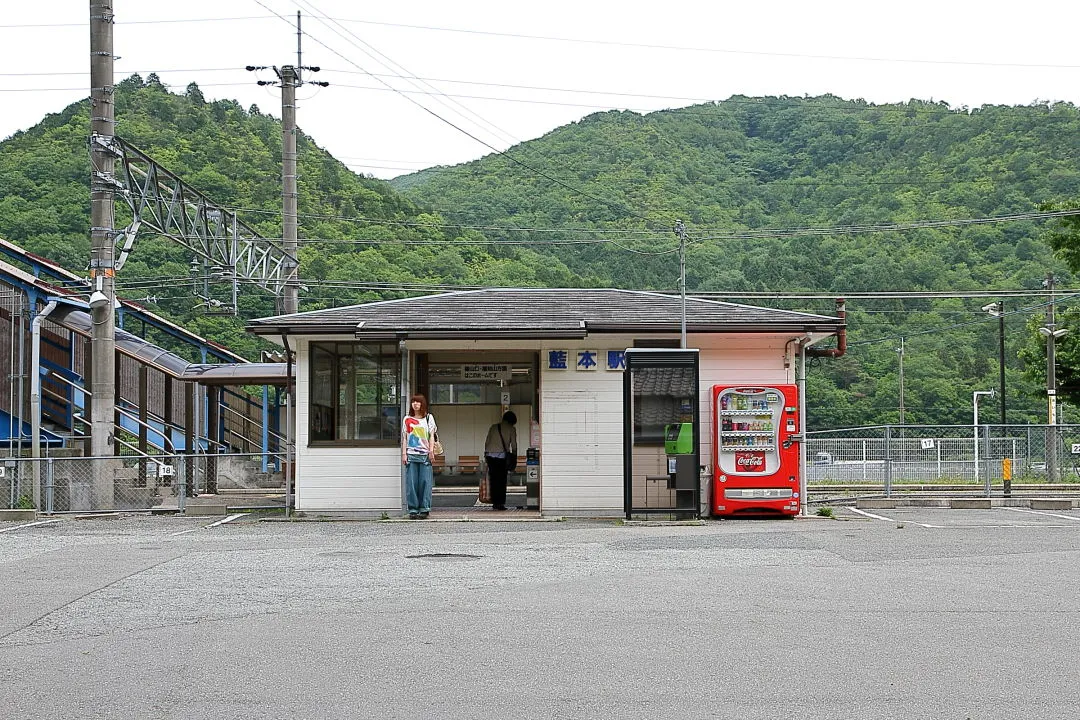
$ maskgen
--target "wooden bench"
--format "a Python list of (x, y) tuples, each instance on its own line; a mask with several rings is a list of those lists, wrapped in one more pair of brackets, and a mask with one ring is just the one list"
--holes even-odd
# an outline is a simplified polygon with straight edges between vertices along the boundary
[(435, 455), (432, 460), (432, 466), (433, 474), (441, 474), (444, 470), (446, 466), (445, 456), (439, 455)]
[(457, 469), (460, 474), (475, 474), (479, 472), (481, 463), (479, 456), (459, 456), (457, 463)]

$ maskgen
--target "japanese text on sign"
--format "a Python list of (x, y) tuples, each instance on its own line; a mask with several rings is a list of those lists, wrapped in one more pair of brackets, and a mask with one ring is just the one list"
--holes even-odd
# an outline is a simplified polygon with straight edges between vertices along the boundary
[(547, 370), (566, 370), (572, 368), (581, 371), (594, 371), (602, 368), (609, 371), (625, 371), (625, 350), (596, 350), (592, 349), (571, 351), (561, 349), (547, 351)]

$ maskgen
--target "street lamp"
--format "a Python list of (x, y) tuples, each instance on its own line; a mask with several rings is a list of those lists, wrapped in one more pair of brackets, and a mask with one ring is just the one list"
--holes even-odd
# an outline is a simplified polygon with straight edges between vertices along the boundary
[(1056, 372), (1055, 341), (1069, 332), (1067, 328), (1055, 328), (1052, 319), (1047, 326), (1038, 328), (1039, 333), (1046, 337), (1047, 343), (1047, 384), (1048, 406), (1048, 424), (1057, 425), (1056, 398)]
[(977, 482), (980, 476), (979, 467), (979, 408), (978, 404), (980, 396), (988, 396), (993, 397), (996, 392), (992, 389), (988, 391), (973, 391), (973, 416), (974, 438), (974, 458), (975, 478)]

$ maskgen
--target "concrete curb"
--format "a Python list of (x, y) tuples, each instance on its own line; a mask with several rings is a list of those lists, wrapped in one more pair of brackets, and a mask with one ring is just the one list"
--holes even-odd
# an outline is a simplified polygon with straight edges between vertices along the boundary
[(0, 509), (0, 521), (33, 521), (37, 519), (37, 511), (33, 509)]
[[(855, 498), (854, 506), (859, 509), (891, 509), (909, 507), (967, 509), (986, 509), (994, 507), (1011, 507), (1047, 510), (1066, 510), (1080, 508), (1080, 499), (1062, 498), (970, 497), (965, 498), (949, 497), (887, 497)], [(831, 504), (838, 505), (851, 505), (851, 500), (846, 502), (838, 501)], [(824, 503), (813, 503), (818, 506)]]
[(952, 509), (991, 509), (992, 505), (992, 498), (951, 498), (949, 505)]

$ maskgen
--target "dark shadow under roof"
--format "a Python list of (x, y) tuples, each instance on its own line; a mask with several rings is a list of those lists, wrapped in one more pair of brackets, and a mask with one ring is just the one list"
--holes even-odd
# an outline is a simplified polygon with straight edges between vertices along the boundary
[[(297, 334), (302, 335), (355, 334), (362, 337), (463, 338), (507, 337), (532, 338), (571, 338), (600, 333), (667, 333), (680, 331), (682, 304), (679, 296), (617, 289), (491, 289), (430, 295), (251, 320), (246, 329), (259, 335)], [(687, 297), (685, 304), (688, 333), (793, 332), (835, 333), (845, 325), (841, 318)]]

